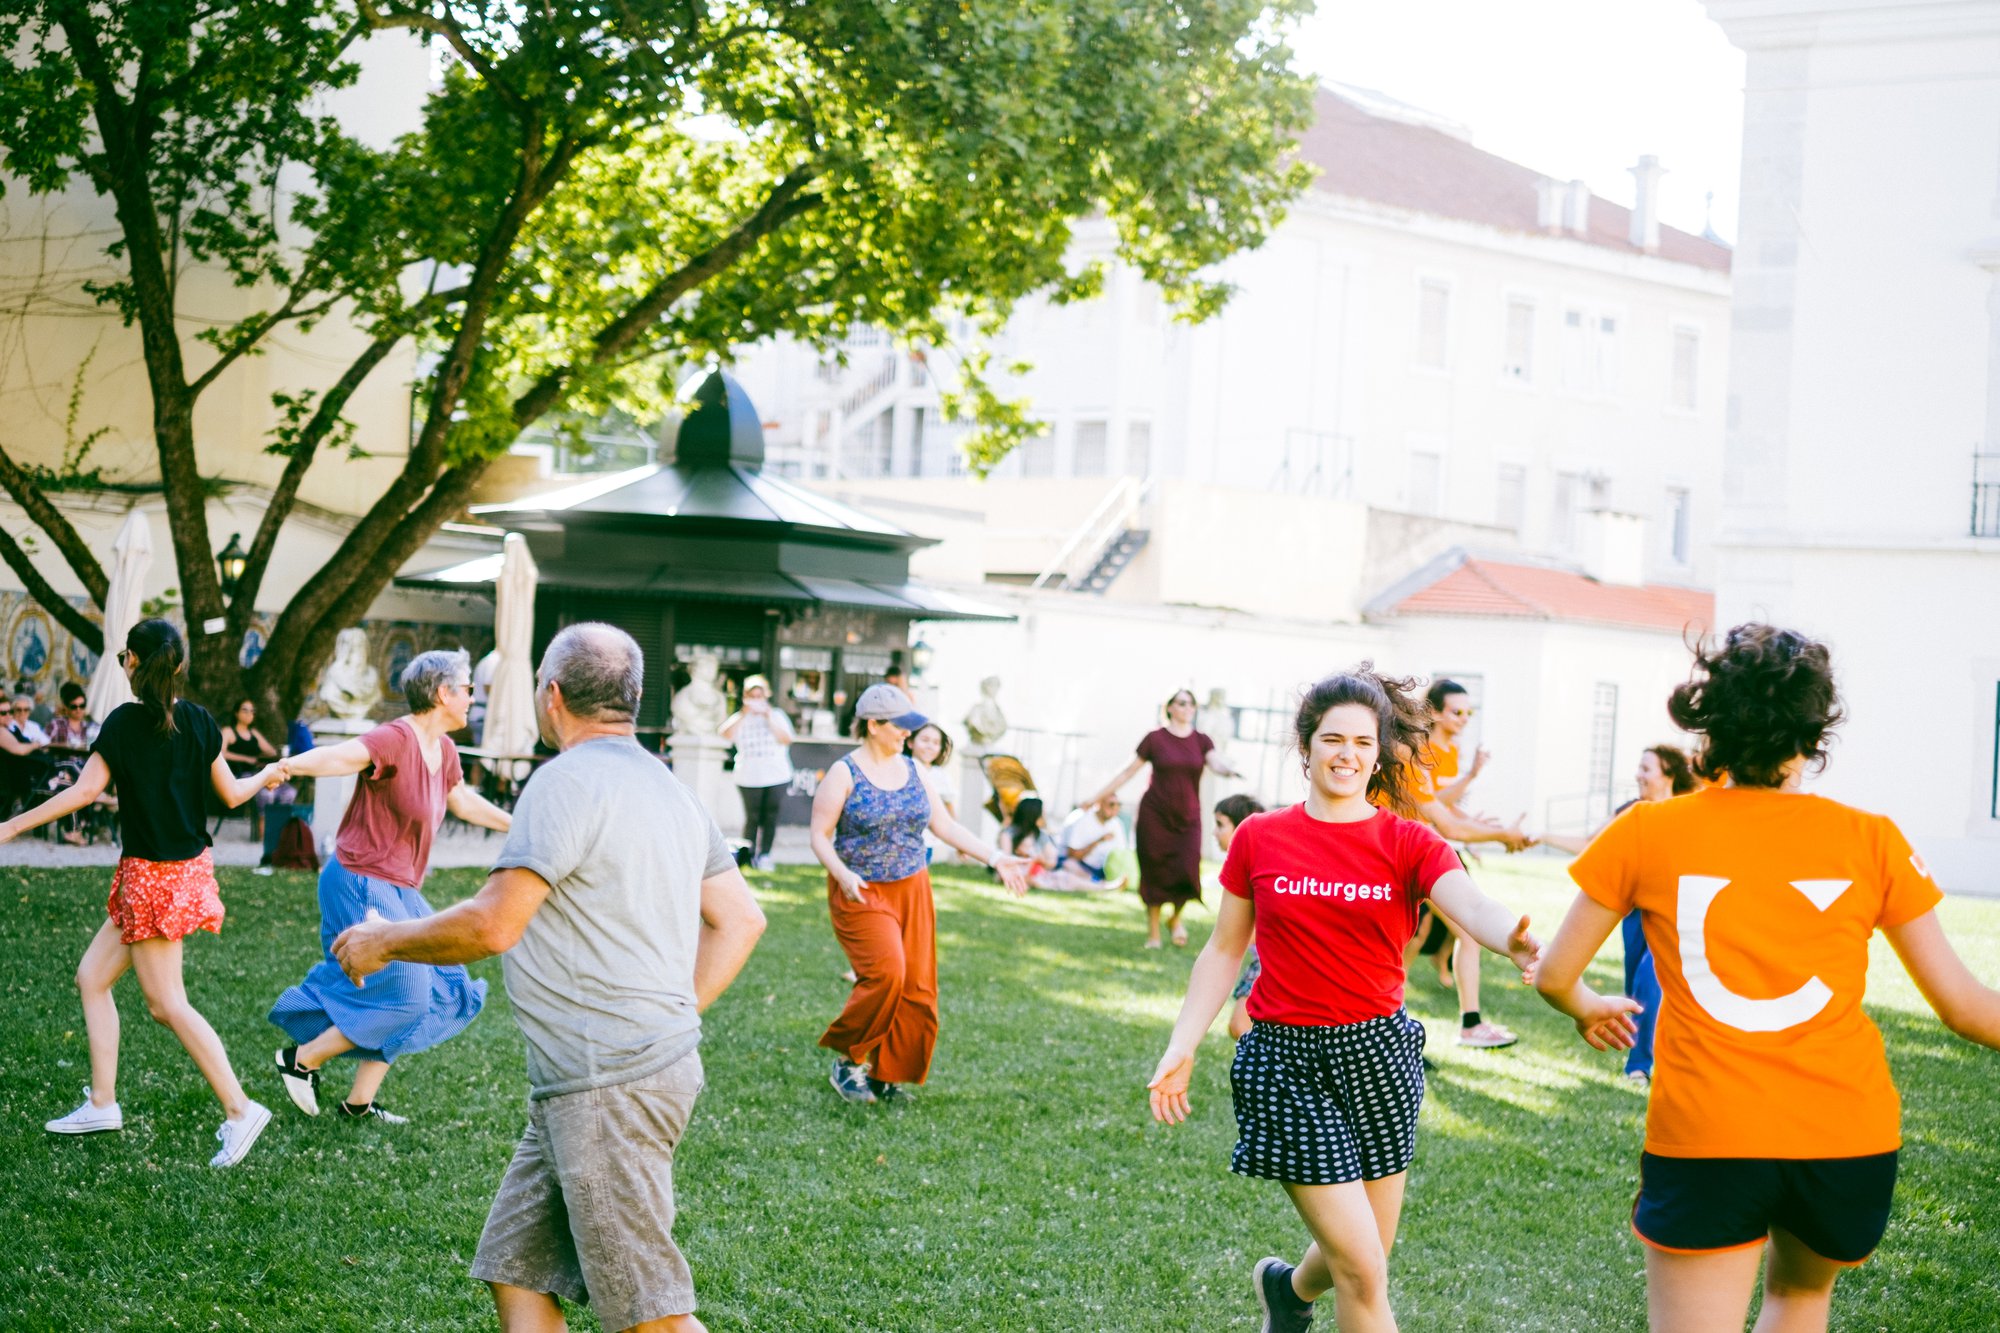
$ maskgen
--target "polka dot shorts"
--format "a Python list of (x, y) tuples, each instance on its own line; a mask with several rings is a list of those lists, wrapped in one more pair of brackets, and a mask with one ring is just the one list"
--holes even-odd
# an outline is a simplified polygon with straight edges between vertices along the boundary
[(1392, 1015), (1341, 1026), (1296, 1026), (1259, 1021), (1238, 1043), (1231, 1071), (1232, 1096), (1240, 1134), (1231, 1159), (1232, 1172), (1299, 1184), (1329, 1184), (1378, 1179), (1406, 1170), (1414, 1157), (1417, 1120), (1424, 1092), (1422, 1058), (1425, 1036), (1422, 1025), (1400, 1009)]
[(211, 851), (205, 850), (197, 857), (186, 861), (154, 862), (127, 856), (119, 861), (107, 902), (108, 916), (121, 931), (121, 941), (127, 945), (150, 939), (178, 940), (200, 929), (218, 934), (225, 914), (214, 875)]

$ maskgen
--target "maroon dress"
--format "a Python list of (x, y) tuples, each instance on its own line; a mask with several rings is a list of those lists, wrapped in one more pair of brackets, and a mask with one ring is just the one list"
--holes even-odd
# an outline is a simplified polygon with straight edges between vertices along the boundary
[(1139, 757), (1151, 765), (1150, 783), (1140, 802), (1135, 827), (1136, 852), (1140, 868), (1139, 891), (1142, 902), (1151, 905), (1171, 905), (1201, 899), (1200, 858), (1202, 844), (1200, 782), (1208, 753), (1215, 747), (1209, 737), (1197, 731), (1180, 738), (1162, 726), (1144, 737), (1136, 750)]

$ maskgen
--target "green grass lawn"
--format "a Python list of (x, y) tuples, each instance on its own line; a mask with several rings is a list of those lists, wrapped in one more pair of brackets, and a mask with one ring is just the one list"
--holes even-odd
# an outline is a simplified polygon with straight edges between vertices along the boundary
[[(757, 880), (772, 927), (734, 989), (707, 1018), (708, 1085), (679, 1158), (680, 1242), (692, 1262), (710, 1328), (722, 1330), (1230, 1330), (1255, 1326), (1247, 1268), (1265, 1252), (1296, 1256), (1303, 1235), (1278, 1187), (1229, 1175), (1228, 1042), (1217, 1027), (1197, 1068), (1193, 1120), (1171, 1131), (1150, 1123), (1143, 1090), (1181, 997), (1193, 951), (1141, 952), (1137, 901), (1007, 896), (951, 871), (938, 886), (944, 1031), (931, 1083), (913, 1107), (854, 1109), (835, 1100), (815, 1040), (845, 995), (818, 877), (792, 870)], [(398, 1066), (382, 1099), (414, 1120), (395, 1129), (297, 1116), (269, 1069), (280, 1035), (262, 1016), (319, 954), (312, 879), (225, 872), (226, 932), (189, 941), (187, 986), (276, 1120), (247, 1162), (226, 1173), (207, 1168), (218, 1109), (190, 1063), (124, 982), (123, 1133), (72, 1141), (44, 1135), (41, 1122), (74, 1106), (88, 1060), (70, 974), (101, 914), (107, 871), (0, 870), (0, 1226), (0, 1326), (11, 1328), (458, 1329), (491, 1324), (485, 1291), (464, 1274), (491, 1196), (524, 1119), (522, 1053), (493, 962), (475, 969), (492, 982), (488, 1009), (464, 1036)], [(1407, 1330), (1640, 1329), (1643, 1325), (1642, 1257), (1628, 1230), (1644, 1099), (1489, 959), (1487, 1011), (1525, 1035), (1511, 1052), (1462, 1052), (1452, 1043), (1453, 1003), (1429, 978), (1412, 987), (1437, 1060), (1392, 1275), (1395, 1305)], [(1837, 1329), (1994, 1330), (2000, 1321), (2000, 1059), (1945, 1034), (1884, 949), (1872, 997), (1904, 1095), (1907, 1142), (1894, 1222), (1878, 1257), (1840, 1283)], [(1569, 897), (1556, 861), (1487, 862), (1483, 883), (1551, 928)], [(1983, 977), (2000, 981), (2000, 904), (1951, 901), (1945, 922)], [(470, 893), (478, 877), (454, 871), (431, 880), (435, 903)], [(1602, 960), (1595, 984), (1615, 987), (1615, 953)]]

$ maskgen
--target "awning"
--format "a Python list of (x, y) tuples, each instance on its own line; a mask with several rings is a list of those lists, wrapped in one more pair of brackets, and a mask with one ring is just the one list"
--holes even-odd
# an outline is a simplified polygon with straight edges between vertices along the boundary
[[(1012, 612), (912, 580), (892, 584), (764, 571), (720, 571), (683, 568), (575, 567), (551, 562), (542, 566), (539, 586), (546, 590), (570, 589), (637, 598), (682, 601), (713, 601), (804, 609), (815, 606), (881, 611), (905, 615), (914, 620), (1015, 620)], [(444, 592), (489, 591), (500, 573), (501, 557), (495, 554), (395, 578), (398, 587)]]

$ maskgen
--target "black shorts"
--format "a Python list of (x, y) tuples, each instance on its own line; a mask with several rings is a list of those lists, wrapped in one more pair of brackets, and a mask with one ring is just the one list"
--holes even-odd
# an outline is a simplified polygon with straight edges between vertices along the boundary
[(1258, 1021), (1238, 1043), (1231, 1069), (1232, 1098), (1239, 1125), (1239, 1140), (1231, 1155), (1233, 1173), (1300, 1184), (1330, 1184), (1385, 1178), (1407, 1169), (1414, 1155), (1417, 1120), (1424, 1092), (1422, 1025), (1399, 1009), (1395, 1014), (1341, 1026), (1299, 1026)]
[(1811, 1159), (1728, 1158), (1678, 1158), (1642, 1153), (1640, 1192), (1634, 1206), (1633, 1229), (1639, 1239), (1659, 1249), (1677, 1253), (1708, 1253), (1763, 1244), (1773, 1226), (1785, 1229), (1821, 1257), (1841, 1264), (1859, 1264), (1877, 1247), (1886, 1229), (1897, 1171), (1897, 1151), (1872, 1156)]

